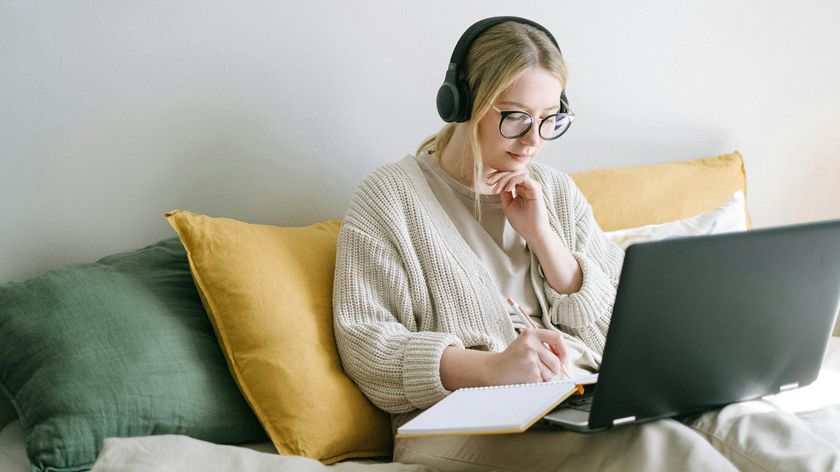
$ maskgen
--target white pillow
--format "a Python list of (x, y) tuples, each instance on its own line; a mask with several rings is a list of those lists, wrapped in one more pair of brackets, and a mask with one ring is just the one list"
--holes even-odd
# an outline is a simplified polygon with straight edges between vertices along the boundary
[(745, 211), (745, 200), (743, 192), (739, 189), (727, 202), (711, 211), (692, 217), (671, 222), (624, 229), (615, 231), (605, 232), (608, 238), (623, 249), (634, 243), (650, 241), (656, 241), (676, 237), (726, 233), (728, 232), (747, 231), (747, 225)]

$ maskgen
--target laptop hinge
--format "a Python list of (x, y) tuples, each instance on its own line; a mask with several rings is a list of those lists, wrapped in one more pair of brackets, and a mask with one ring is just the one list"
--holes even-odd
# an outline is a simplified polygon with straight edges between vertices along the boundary
[(779, 388), (779, 392), (784, 392), (786, 391), (795, 389), (799, 387), (799, 382), (792, 382), (794, 383), (785, 384), (780, 386)]
[(622, 424), (628, 423), (632, 423), (637, 418), (634, 416), (628, 416), (622, 418), (614, 419), (612, 423), (614, 427), (615, 426)]

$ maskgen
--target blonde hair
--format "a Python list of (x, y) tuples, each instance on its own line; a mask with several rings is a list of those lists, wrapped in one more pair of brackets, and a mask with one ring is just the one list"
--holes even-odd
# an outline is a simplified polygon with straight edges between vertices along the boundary
[[(494, 26), (481, 33), (473, 42), (469, 49), (462, 70), (463, 78), (467, 81), (472, 97), (471, 119), (464, 124), (469, 127), (468, 133), (474, 158), (473, 173), (473, 182), (478, 182), (481, 177), (483, 161), (478, 142), (478, 123), (491, 108), (498, 96), (530, 68), (540, 66), (555, 75), (564, 88), (567, 80), (567, 68), (559, 50), (543, 31), (531, 26), (513, 21), (508, 21)], [(454, 134), (457, 123), (448, 123), (436, 134), (426, 139), (417, 150), (418, 155), (427, 152), (440, 154), (449, 143)], [(476, 194), (475, 207), (480, 219), (479, 198)]]

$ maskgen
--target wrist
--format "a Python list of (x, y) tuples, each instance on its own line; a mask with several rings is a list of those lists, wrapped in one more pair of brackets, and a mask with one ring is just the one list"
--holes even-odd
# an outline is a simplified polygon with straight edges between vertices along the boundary
[(528, 242), (528, 246), (539, 262), (546, 280), (553, 289), (560, 293), (566, 294), (577, 292), (582, 285), (582, 271), (577, 259), (563, 242), (559, 235), (552, 231), (548, 234)]
[(533, 234), (527, 237), (524, 234), (523, 237), (530, 248), (538, 257), (548, 250), (556, 250), (560, 246), (565, 247), (562, 243), (558, 235), (552, 230), (550, 226), (546, 225), (546, 226), (538, 228)]
[(555, 235), (553, 231), (547, 223), (542, 225), (538, 225), (532, 232), (528, 233), (523, 233), (522, 236), (525, 240), (528, 245), (534, 247), (538, 246), (541, 242), (549, 240)]
[(498, 365), (498, 360), (503, 353), (497, 352), (486, 352), (484, 361), (481, 366), (481, 373), (479, 374), (481, 385), (485, 386), (497, 384), (497, 374), (499, 370)]
[(452, 391), (466, 387), (472, 387), (489, 385), (495, 376), (495, 365), (498, 353), (487, 352), (449, 346), (442, 353), (440, 364), (440, 375), (441, 383), (445, 389)]

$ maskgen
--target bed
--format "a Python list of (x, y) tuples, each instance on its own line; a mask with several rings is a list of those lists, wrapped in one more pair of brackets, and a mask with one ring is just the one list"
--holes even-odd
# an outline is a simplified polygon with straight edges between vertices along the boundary
[[(246, 446), (222, 446), (181, 436), (162, 436), (158, 437), (131, 438), (108, 444), (101, 455), (99, 467), (103, 470), (124, 471), (150, 471), (157, 467), (163, 470), (174, 463), (173, 455), (183, 460), (190, 459), (182, 467), (169, 469), (185, 471), (228, 470), (248, 471), (273, 470), (368, 470), (395, 471), (426, 470), (422, 467), (368, 460), (353, 461), (326, 466), (314, 460), (296, 456), (281, 457), (276, 454), (270, 442), (250, 444)], [(840, 445), (840, 439), (836, 425), (840, 423), (840, 337), (832, 336), (820, 374), (814, 383), (798, 390), (782, 393), (767, 398), (799, 416), (815, 431)], [(23, 428), (15, 416), (10, 404), (4, 400), (0, 417), (4, 418), (0, 438), (0, 472), (30, 472), (31, 467), (26, 454)], [(226, 468), (235, 464), (236, 468)]]
[[(388, 415), (372, 406), (343, 372), (332, 337), (331, 300), (332, 261), (340, 221), (321, 222), (304, 228), (280, 228), (178, 211), (165, 214), (179, 235), (133, 252), (108, 256), (94, 263), (58, 269), (26, 282), (0, 285), (0, 438), (0, 472), (47, 470), (58, 472), (100, 471), (209, 470), (267, 471), (274, 470), (350, 470), (423, 471), (424, 466), (391, 462), (392, 433)], [(736, 151), (719, 156), (636, 167), (601, 169), (571, 175), (588, 199), (603, 230), (620, 246), (674, 236), (749, 230), (744, 162)], [(766, 398), (798, 416), (815, 433), (840, 448), (840, 334), (835, 327), (817, 380), (808, 386)]]

